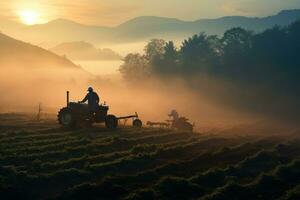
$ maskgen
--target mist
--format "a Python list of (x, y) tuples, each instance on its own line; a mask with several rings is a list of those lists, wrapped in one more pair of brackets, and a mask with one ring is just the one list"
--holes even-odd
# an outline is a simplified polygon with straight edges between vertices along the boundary
[[(92, 86), (99, 95), (102, 104), (106, 103), (110, 108), (109, 113), (119, 116), (133, 115), (136, 111), (145, 124), (148, 121), (164, 121), (168, 119), (168, 115), (172, 109), (176, 109), (180, 115), (185, 117), (195, 124), (198, 130), (207, 130), (215, 128), (221, 128), (230, 127), (254, 120), (253, 115), (238, 112), (212, 99), (210, 94), (212, 87), (201, 90), (203, 91), (196, 90), (187, 85), (185, 80), (178, 78), (170, 78), (167, 80), (162, 80), (158, 78), (145, 79), (138, 82), (129, 82), (123, 79), (119, 73), (112, 76), (95, 76), (82, 70), (53, 68), (41, 69), (31, 69), (29, 74), (27, 68), (11, 66), (3, 69), (0, 78), (0, 91), (3, 96), (0, 101), (0, 112), (23, 112), (36, 113), (39, 104), (42, 105), (43, 112), (55, 116), (59, 109), (66, 106), (66, 91), (70, 91), (70, 101), (75, 102), (82, 100), (85, 95), (88, 86)], [(218, 95), (214, 99), (222, 98), (222, 96)], [(206, 85), (212, 85), (207, 83), (213, 80), (207, 80)], [(8, 74), (14, 74), (8, 78)]]
[[(175, 45), (179, 42), (166, 42), (162, 40), (152, 40), (145, 47), (141, 47), (146, 43), (134, 43), (126, 45), (127, 49), (122, 44), (115, 46), (106, 46), (124, 55), (128, 52), (133, 52), (129, 57), (125, 56), (124, 61), (116, 61), (122, 66), (114, 66), (113, 72), (110, 66), (104, 67), (95, 65), (91, 70), (84, 66), (77, 66), (66, 57), (60, 56), (35, 46), (1, 35), (0, 39), (5, 42), (1, 52), (0, 92), (4, 94), (0, 101), (0, 112), (30, 112), (35, 113), (39, 104), (43, 106), (43, 112), (56, 115), (60, 108), (66, 106), (66, 90), (71, 92), (71, 101), (78, 102), (86, 95), (87, 86), (92, 86), (99, 95), (102, 103), (106, 102), (110, 107), (110, 113), (119, 116), (131, 115), (137, 112), (144, 123), (148, 121), (164, 121), (168, 119), (167, 115), (172, 109), (176, 109), (180, 115), (186, 117), (199, 128), (206, 129), (220, 127), (229, 127), (245, 123), (252, 123), (262, 120), (268, 120), (297, 121), (297, 104), (290, 94), (284, 95), (278, 89), (272, 90), (275, 85), (271, 84), (281, 72), (281, 68), (274, 68), (276, 73), (267, 67), (267, 72), (261, 72), (261, 62), (252, 67), (252, 46), (243, 46), (251, 41), (257, 42), (257, 50), (260, 50), (258, 37), (268, 36), (268, 31), (262, 34), (252, 35), (247, 31), (240, 29), (228, 30), (227, 35), (238, 33), (246, 36), (246, 42), (239, 46), (231, 45), (234, 53), (221, 55), (214, 49), (224, 47), (221, 39), (200, 34), (186, 39), (178, 49)], [(248, 65), (242, 71), (240, 66), (245, 65), (245, 61)], [(125, 73), (121, 71), (122, 67), (129, 70)], [(146, 70), (146, 74), (140, 74), (141, 70)], [(265, 78), (268, 73), (273, 76)], [(195, 42), (197, 48), (193, 50)], [(244, 50), (235, 52), (239, 48)], [(270, 31), (276, 32), (277, 28)], [(108, 72), (113, 74), (103, 75)], [(224, 59), (228, 63), (223, 63)]]

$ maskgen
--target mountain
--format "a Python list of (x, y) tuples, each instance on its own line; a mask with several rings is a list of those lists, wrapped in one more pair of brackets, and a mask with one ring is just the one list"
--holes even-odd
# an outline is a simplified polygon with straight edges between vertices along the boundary
[(207, 33), (212, 34), (219, 34), (233, 27), (242, 27), (246, 29), (252, 30), (256, 32), (260, 32), (277, 25), (282, 26), (286, 26), (300, 19), (300, 10), (284, 10), (273, 16), (263, 17), (261, 18), (255, 17), (231, 16), (224, 17), (217, 19), (212, 20), (210, 19), (198, 20), (194, 22), (194, 26), (197, 27), (196, 30), (207, 28), (208, 29)]
[(216, 19), (204, 19), (193, 21), (184, 21), (172, 18), (149, 16), (138, 17), (128, 21), (115, 27), (89, 26), (81, 24), (69, 20), (61, 19), (48, 22), (49, 23), (24, 27), (24, 26), (19, 27), (20, 31), (10, 30), (6, 27), (5, 29), (0, 24), (0, 30), (3, 30), (16, 37), (38, 44), (46, 42), (57, 45), (64, 42), (81, 41), (86, 41), (95, 44), (115, 44), (148, 40), (152, 38), (159, 38), (177, 40), (181, 40), (187, 37), (200, 32), (205, 32), (208, 34), (213, 34), (222, 35), (227, 30), (234, 27), (241, 27), (259, 32), (277, 25), (285, 26), (299, 19), (300, 19), (300, 10), (284, 10), (275, 15), (266, 17), (255, 17), (229, 16)]
[(32, 68), (47, 68), (45, 69), (54, 68), (77, 69), (81, 69), (69, 60), (65, 58), (59, 56), (44, 49), (12, 38), (4, 34), (0, 33), (0, 65), (2, 69), (6, 67), (10, 68), (11, 66), (28, 68), (28, 70)]
[(58, 20), (51, 21), (45, 24), (40, 24), (29, 26), (22, 29), (22, 37), (25, 37), (26, 41), (39, 41), (39, 43), (47, 42), (53, 45), (53, 44), (57, 45), (61, 43), (77, 41), (87, 41), (93, 43), (97, 42), (97, 44), (101, 41), (106, 41), (111, 40), (112, 33), (111, 28), (107, 27), (93, 26), (89, 26), (77, 23), (69, 20), (61, 19), (56, 19)]
[(81, 42), (77, 42), (63, 43), (53, 48), (49, 49), (51, 51), (59, 55), (64, 55), (71, 59), (72, 60), (120, 60), (121, 56), (117, 54), (117, 53), (110, 49), (105, 48), (103, 49), (99, 49), (95, 48), (92, 44), (86, 42), (80, 41)]
[(124, 23), (116, 27), (115, 28), (115, 32), (119, 34), (120, 39), (122, 36), (127, 38), (131, 40), (135, 38), (145, 39), (148, 38), (155, 37), (159, 37), (172, 34), (173, 35), (178, 35), (178, 33), (183, 32), (190, 33), (190, 29), (192, 28), (191, 23), (192, 22), (187, 22), (172, 18), (168, 18), (151, 16), (145, 16), (141, 17), (135, 18)]
[(290, 24), (295, 21), (300, 19), (300, 10), (285, 10), (273, 16), (263, 17), (260, 18), (256, 17), (230, 16), (220, 18), (216, 19), (204, 19), (193, 21), (183, 21), (176, 19), (171, 18), (153, 17), (139, 17), (131, 20), (120, 25), (115, 28), (117, 33), (131, 39), (138, 38), (146, 38), (161, 37), (166, 39), (180, 37), (184, 37), (201, 32), (205, 32), (208, 34), (221, 35), (227, 30), (234, 27), (242, 27), (246, 29), (252, 30), (256, 32), (260, 32), (272, 27), (276, 25), (285, 26)]

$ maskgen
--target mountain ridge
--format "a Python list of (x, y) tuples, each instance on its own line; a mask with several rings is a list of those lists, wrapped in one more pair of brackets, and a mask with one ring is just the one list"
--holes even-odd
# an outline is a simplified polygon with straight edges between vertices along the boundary
[[(294, 14), (299, 16), (300, 14), (300, 9), (289, 9), (285, 10), (282, 10), (277, 13), (273, 15), (259, 17), (251, 16), (253, 17), (237, 15), (232, 15), (214, 18), (205, 18), (193, 20), (184, 20), (176, 18), (170, 17), (166, 17), (150, 15), (146, 15), (134, 17), (119, 24), (115, 26), (110, 26), (92, 25), (88, 25), (76, 22), (76, 21), (71, 20), (62, 18), (58, 18), (43, 24), (48, 24), (54, 22), (60, 21), (61, 22), (66, 22), (84, 26), (88, 27), (115, 28), (122, 26), (127, 23), (131, 23), (133, 21), (137, 21), (145, 19), (157, 19), (174, 21), (181, 22), (191, 22), (189, 23), (195, 22), (213, 20), (218, 20), (234, 18), (254, 19), (256, 20), (259, 19), (266, 19), (271, 17), (280, 16), (285, 16)], [(37, 24), (40, 25), (44, 25), (42, 24)], [(32, 25), (30, 26), (34, 26), (36, 25)]]
[(63, 56), (64, 55), (73, 60), (97, 60), (101, 61), (102, 60), (121, 60), (122, 57), (118, 54), (112, 50), (107, 48), (99, 49), (98, 49), (93, 45), (89, 43), (82, 41), (78, 41), (74, 42), (70, 42), (62, 43), (54, 47), (49, 49), (49, 51), (53, 52), (61, 56)]
[(29, 26), (22, 28), (18, 31), (6, 29), (7, 33), (17, 38), (35, 43), (40, 43), (47, 42), (52, 43), (52, 46), (65, 42), (84, 41), (97, 45), (117, 43), (124, 43), (148, 40), (154, 38), (159, 38), (171, 40), (181, 40), (192, 35), (202, 32), (212, 35), (221, 35), (227, 30), (234, 27), (240, 27), (251, 30), (255, 32), (260, 32), (277, 25), (284, 26), (288, 25), (297, 20), (300, 19), (300, 9), (295, 9), (291, 10), (283, 10), (274, 15), (263, 17), (228, 16), (212, 19), (202, 19), (191, 21), (184, 21), (179, 19), (173, 18), (153, 16), (141, 16), (133, 18), (113, 27), (88, 25), (81, 24), (67, 19), (57, 19), (44, 24), (40, 24)]

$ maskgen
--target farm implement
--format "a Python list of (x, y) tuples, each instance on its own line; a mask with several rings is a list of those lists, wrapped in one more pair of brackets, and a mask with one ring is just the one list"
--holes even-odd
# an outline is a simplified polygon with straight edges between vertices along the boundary
[(151, 127), (157, 126), (155, 127), (166, 128), (170, 128), (182, 131), (187, 131), (192, 132), (195, 125), (190, 123), (187, 118), (183, 117), (179, 117), (179, 116), (176, 110), (172, 110), (170, 114), (168, 115), (170, 119), (169, 120), (165, 120), (165, 122), (153, 122), (149, 121), (148, 120), (147, 125)]

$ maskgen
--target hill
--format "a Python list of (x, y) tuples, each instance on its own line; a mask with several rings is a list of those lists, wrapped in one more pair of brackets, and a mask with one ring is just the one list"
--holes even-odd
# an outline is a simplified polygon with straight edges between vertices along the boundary
[[(49, 22), (45, 24), (34, 25), (28, 27), (13, 25), (14, 29), (4, 28), (0, 27), (11, 35), (29, 41), (36, 43), (44, 43), (44, 42), (57, 44), (65, 42), (80, 41), (86, 41), (95, 44), (103, 44), (120, 43), (138, 41), (155, 38), (155, 37), (162, 38), (173, 39), (171, 40), (181, 39), (196, 33), (203, 32), (220, 35), (225, 31), (233, 27), (241, 27), (259, 32), (277, 25), (288, 25), (296, 20), (300, 19), (300, 10), (285, 10), (275, 15), (266, 17), (253, 17), (229, 16), (216, 19), (202, 19), (194, 21), (186, 21), (170, 18), (151, 16), (144, 16), (135, 18), (115, 27), (89, 26), (81, 24), (65, 19), (60, 19)], [(15, 31), (16, 29), (21, 30), (22, 35)]]
[(91, 44), (86, 42), (80, 41), (81, 42), (77, 42), (63, 43), (54, 47), (50, 49), (49, 50), (57, 54), (62, 56), (65, 55), (69, 58), (73, 60), (120, 60), (122, 57), (112, 50), (107, 48), (102, 49), (98, 49)]
[[(49, 106), (55, 105), (58, 100), (56, 97), (59, 94), (65, 94), (65, 91), (69, 89), (74, 91), (75, 89), (85, 91), (87, 85), (86, 81), (93, 76), (66, 58), (59, 56), (42, 48), (12, 38), (0, 33), (0, 93), (3, 94), (0, 100), (1, 109), (24, 110), (31, 109), (40, 102)], [(63, 97), (59, 99), (63, 100)]]
[(199, 199), (203, 200), (232, 199), (232, 198), (249, 200), (258, 199), (270, 200), (277, 199), (298, 199), (300, 180), (299, 160), (300, 144), (299, 136), (295, 134), (283, 135), (269, 135), (265, 132), (260, 135), (250, 134), (244, 135), (240, 132), (229, 131), (223, 135), (216, 132), (212, 134), (179, 132), (173, 130), (148, 128), (138, 129), (123, 127), (112, 131), (99, 126), (87, 129), (77, 130), (66, 130), (59, 127), (54, 119), (48, 118), (39, 122), (32, 120), (32, 116), (17, 114), (0, 114), (0, 192), (3, 199), (88, 199), (132, 199)]
[(6, 35), (0, 33), (0, 64), (1, 68), (9, 68), (13, 66), (18, 67), (24, 67), (29, 70), (35, 68), (44, 68), (48, 67), (57, 68), (64, 68), (79, 69), (79, 67), (66, 58), (61, 57), (42, 48), (12, 38)]

